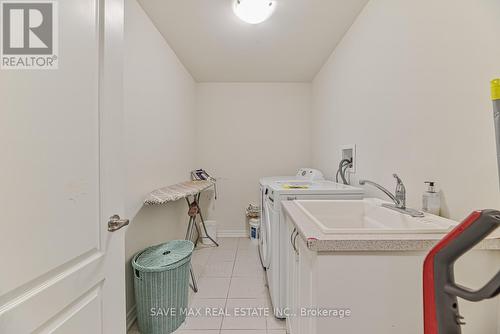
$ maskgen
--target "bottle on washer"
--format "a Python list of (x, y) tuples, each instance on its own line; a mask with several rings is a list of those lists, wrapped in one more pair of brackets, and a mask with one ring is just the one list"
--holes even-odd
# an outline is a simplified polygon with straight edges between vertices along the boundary
[(435, 182), (431, 181), (424, 182), (428, 187), (427, 191), (423, 193), (422, 210), (425, 212), (436, 215), (440, 215), (441, 206), (441, 202), (440, 195), (435, 189)]

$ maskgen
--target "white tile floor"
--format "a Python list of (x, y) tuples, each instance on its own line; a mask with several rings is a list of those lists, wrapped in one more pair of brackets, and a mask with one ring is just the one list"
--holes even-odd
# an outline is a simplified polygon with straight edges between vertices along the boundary
[[(220, 240), (220, 247), (216, 248), (202, 246), (194, 251), (192, 261), (195, 272), (198, 278), (199, 292), (195, 294), (190, 289), (190, 307), (204, 309), (208, 308), (223, 309), (227, 310), (228, 315), (188, 317), (184, 325), (174, 333), (182, 334), (285, 334), (285, 321), (277, 320), (274, 316), (256, 315), (247, 317), (235, 316), (235, 308), (271, 308), (265, 280), (264, 272), (260, 263), (257, 247), (251, 243), (248, 238), (225, 238)], [(138, 328), (134, 325), (128, 334), (139, 334)]]

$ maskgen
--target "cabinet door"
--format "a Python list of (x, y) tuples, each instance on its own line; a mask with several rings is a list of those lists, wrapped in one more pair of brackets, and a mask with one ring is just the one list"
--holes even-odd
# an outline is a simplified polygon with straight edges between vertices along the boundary
[(298, 256), (292, 243), (295, 235), (295, 229), (293, 223), (287, 222), (287, 233), (288, 237), (287, 248), (287, 304), (289, 315), (287, 318), (287, 323), (290, 334), (300, 334), (299, 330), (298, 303)]
[(286, 307), (291, 309), (292, 301), (292, 290), (293, 284), (292, 280), (293, 264), (293, 249), (291, 245), (290, 239), (293, 232), (293, 226), (287, 219), (286, 224), (286, 233), (288, 240), (285, 244), (286, 256), (286, 284)]
[[(299, 237), (296, 242), (298, 250), (297, 275), (298, 275), (297, 282), (297, 300), (299, 311), (303, 312), (316, 307), (313, 296), (314, 259), (314, 253), (308, 249), (305, 242)], [(307, 316), (303, 314), (299, 314), (299, 333), (316, 333), (314, 318)]]

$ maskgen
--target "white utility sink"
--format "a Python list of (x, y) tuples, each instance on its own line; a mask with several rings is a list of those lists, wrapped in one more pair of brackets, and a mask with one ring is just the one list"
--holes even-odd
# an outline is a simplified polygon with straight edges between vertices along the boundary
[(298, 206), (315, 224), (324, 234), (441, 234), (449, 232), (456, 224), (455, 222), (441, 217), (427, 214), (421, 218), (415, 218), (381, 206), (385, 201), (370, 198), (361, 200), (299, 200), (295, 202)]

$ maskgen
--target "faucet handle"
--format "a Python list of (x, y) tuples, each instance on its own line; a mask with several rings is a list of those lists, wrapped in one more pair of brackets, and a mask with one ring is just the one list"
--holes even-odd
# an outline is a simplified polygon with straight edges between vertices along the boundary
[(403, 182), (399, 176), (395, 173), (393, 175), (395, 179), (396, 177), (397, 183), (395, 192), (395, 196), (399, 203), (396, 205), (401, 208), (406, 208), (406, 190)]

